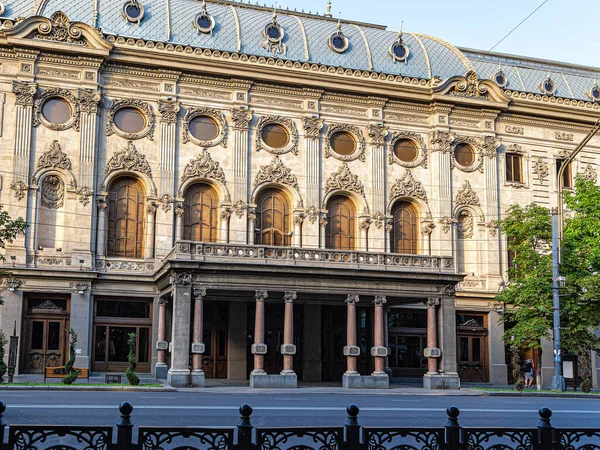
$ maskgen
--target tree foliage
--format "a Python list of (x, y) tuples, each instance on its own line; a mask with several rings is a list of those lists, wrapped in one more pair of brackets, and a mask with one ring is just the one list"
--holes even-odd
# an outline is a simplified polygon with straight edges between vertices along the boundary
[[(508, 239), (508, 249), (514, 252), (513, 264), (509, 269), (509, 282), (497, 298), (509, 306), (502, 320), (513, 325), (503, 336), (512, 349), (540, 348), (540, 340), (552, 338), (553, 320), (552, 259), (552, 235), (551, 210), (533, 203), (524, 207), (516, 205), (510, 207), (506, 218), (501, 221), (501, 226)], [(561, 275), (566, 277), (566, 287), (561, 289), (561, 331), (562, 349), (575, 354), (581, 354), (600, 347), (600, 339), (593, 333), (600, 323), (600, 225), (600, 188), (591, 181), (577, 176), (574, 191), (565, 193), (564, 201), (568, 209), (564, 227), (564, 238), (562, 242)]]
[(7, 366), (5, 362), (4, 363), (5, 352), (5, 348), (8, 343), (8, 340), (6, 336), (2, 330), (0, 330), (0, 382), (1, 384), (3, 380), (2, 378), (7, 371)]
[(138, 385), (140, 381), (138, 376), (135, 374), (136, 364), (136, 334), (131, 332), (128, 336), (129, 353), (128, 358), (129, 366), (126, 371), (126, 376), (130, 384), (134, 386)]
[(70, 385), (74, 383), (78, 376), (79, 371), (74, 369), (74, 365), (76, 357), (75, 349), (78, 341), (78, 337), (76, 332), (71, 328), (68, 330), (66, 330), (70, 337), (69, 352), (69, 357), (65, 367), (66, 376), (62, 380), (62, 384)]
[[(1, 203), (0, 206), (0, 249), (4, 250), (6, 248), (6, 244), (13, 243), (18, 236), (24, 234), (27, 227), (27, 225), (23, 218), (12, 219)], [(0, 252), (0, 262), (4, 262), (6, 259), (4, 252)], [(9, 273), (0, 269), (0, 277), (9, 275)], [(2, 297), (0, 297), (0, 306), (3, 302)]]

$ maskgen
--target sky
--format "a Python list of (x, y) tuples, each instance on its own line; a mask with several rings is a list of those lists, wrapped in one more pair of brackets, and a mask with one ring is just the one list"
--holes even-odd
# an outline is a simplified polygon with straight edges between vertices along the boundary
[[(456, 46), (488, 51), (513, 28), (541, 4), (544, 0), (450, 0), (332, 0), (332, 15), (337, 16), (341, 12), (343, 19), (386, 25), (389, 30), (398, 31), (403, 20), (404, 30), (435, 36)], [(563, 62), (587, 66), (600, 67), (600, 0), (548, 0), (540, 9), (498, 46), (493, 50), (497, 52)], [(327, 0), (277, 0), (278, 7), (324, 13)]]

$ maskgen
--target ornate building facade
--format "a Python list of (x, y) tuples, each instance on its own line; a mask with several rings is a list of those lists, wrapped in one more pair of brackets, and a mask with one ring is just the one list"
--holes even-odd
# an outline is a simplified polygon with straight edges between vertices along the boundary
[[(600, 115), (598, 69), (457, 48), (429, 35), (387, 32), (384, 27), (293, 11), (278, 11), (231, 1), (151, 0), (68, 2), (61, 0), (0, 0), (0, 199), (12, 217), (23, 216), (30, 225), (25, 236), (6, 248), (6, 265), (13, 275), (3, 280), (2, 330), (21, 335), (18, 373), (37, 373), (65, 362), (69, 326), (78, 333), (77, 365), (97, 371), (123, 371), (127, 364), (127, 335), (136, 333), (139, 372), (151, 372), (175, 386), (203, 385), (206, 378), (248, 379), (252, 386), (295, 386), (300, 381), (338, 380), (346, 387), (387, 387), (390, 377), (423, 377), (426, 388), (456, 387), (462, 382), (508, 383), (501, 308), (493, 299), (504, 284), (509, 255), (497, 222), (512, 203), (552, 205), (556, 190), (556, 169)], [(578, 172), (596, 180), (598, 145), (591, 144), (566, 172), (566, 187)], [(543, 353), (543, 382), (551, 382), (551, 349)]]

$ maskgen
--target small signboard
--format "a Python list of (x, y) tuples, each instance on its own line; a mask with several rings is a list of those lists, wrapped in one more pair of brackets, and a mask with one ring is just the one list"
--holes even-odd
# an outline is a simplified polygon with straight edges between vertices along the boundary
[(76, 350), (75, 348), (75, 354), (82, 354), (82, 350), (81, 348), (77, 348)]
[(573, 361), (563, 361), (562, 366), (563, 364), (563, 374), (564, 378), (574, 379), (574, 366)]

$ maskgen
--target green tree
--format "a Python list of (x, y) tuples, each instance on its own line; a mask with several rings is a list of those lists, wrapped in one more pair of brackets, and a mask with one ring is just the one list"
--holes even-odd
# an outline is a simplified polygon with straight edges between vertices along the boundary
[(0, 383), (2, 383), (4, 374), (7, 372), (7, 366), (5, 362), (4, 363), (5, 351), (5, 347), (8, 343), (8, 339), (7, 338), (2, 330), (0, 330)]
[[(0, 249), (4, 250), (6, 248), (6, 244), (11, 243), (20, 235), (24, 234), (27, 227), (26, 223), (22, 218), (12, 219), (1, 203), (0, 206)], [(0, 269), (0, 278), (9, 275), (11, 273)], [(0, 262), (6, 261), (6, 257), (3, 251), (0, 254)], [(0, 296), (0, 305), (3, 304), (3, 300)]]
[(126, 376), (130, 384), (134, 386), (138, 385), (140, 381), (138, 376), (135, 374), (136, 364), (136, 334), (131, 332), (128, 336), (129, 353), (128, 358), (129, 366), (126, 371)]
[(69, 352), (69, 357), (65, 367), (66, 376), (62, 379), (62, 383), (68, 385), (73, 384), (77, 378), (79, 371), (74, 369), (74, 365), (76, 357), (75, 353), (75, 349), (77, 344), (78, 338), (76, 332), (71, 328), (68, 330), (66, 330), (70, 337)]
[[(552, 239), (551, 210), (533, 203), (524, 207), (517, 205), (509, 207), (506, 218), (501, 221), (502, 232), (507, 236), (508, 248), (515, 256), (508, 275), (509, 280), (505, 288), (497, 297), (508, 306), (502, 320), (513, 327), (505, 332), (504, 339), (513, 351), (525, 348), (537, 348), (541, 356), (541, 340), (552, 339), (553, 314), (552, 265)], [(566, 287), (561, 290), (561, 331), (562, 349), (575, 354), (583, 355), (600, 348), (600, 340), (593, 332), (600, 324), (600, 227), (600, 189), (594, 182), (577, 176), (574, 191), (565, 193), (564, 199), (567, 209), (562, 246), (561, 274), (567, 278)], [(539, 357), (536, 366), (540, 370)]]

